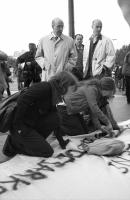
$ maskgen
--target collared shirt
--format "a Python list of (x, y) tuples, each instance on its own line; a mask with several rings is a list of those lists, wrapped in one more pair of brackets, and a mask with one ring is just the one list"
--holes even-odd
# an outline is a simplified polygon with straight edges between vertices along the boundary
[[(95, 76), (100, 75), (102, 72), (104, 64), (107, 68), (111, 69), (113, 65), (115, 62), (115, 50), (112, 42), (111, 39), (107, 38), (106, 36), (102, 35), (102, 38), (100, 38), (95, 48), (92, 59), (92, 75)], [(88, 70), (89, 64), (89, 56), (90, 40), (89, 40), (85, 46), (83, 56), (84, 75), (84, 78), (87, 77)]]
[(58, 38), (59, 39), (61, 38), (57, 36), (52, 32), (50, 36), (50, 39), (53, 39), (55, 42)]
[(89, 54), (89, 58), (88, 62), (89, 62), (88, 68), (88, 72), (86, 77), (85, 78), (87, 79), (92, 77), (92, 60), (94, 52), (95, 49), (98, 42), (98, 41), (102, 39), (102, 35), (101, 35), (94, 37), (93, 34), (90, 38), (90, 45)]
[(36, 61), (38, 61), (38, 58), (41, 57), (43, 58), (42, 65), (41, 67), (45, 70), (45, 76), (43, 80), (48, 80), (54, 75), (58, 72), (60, 72), (66, 69), (67, 68), (69, 68), (69, 65), (75, 65), (77, 57), (76, 56), (76, 51), (74, 46), (74, 42), (72, 38), (68, 36), (62, 34), (56, 41), (54, 33), (51, 33), (51, 34), (45, 37), (44, 37), (40, 40), (36, 54)]

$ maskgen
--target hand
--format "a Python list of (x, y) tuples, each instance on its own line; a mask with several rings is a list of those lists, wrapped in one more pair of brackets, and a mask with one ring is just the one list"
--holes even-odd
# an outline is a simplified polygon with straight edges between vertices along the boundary
[(120, 125), (119, 128), (119, 133), (121, 134), (126, 128)]
[(50, 70), (51, 66), (51, 65), (48, 61), (44, 60), (44, 63), (43, 68), (46, 70), (44, 71), (49, 70)]
[(108, 125), (109, 126), (103, 126), (105, 125), (101, 126), (102, 133), (103, 132), (104, 132), (110, 135), (110, 134), (112, 131), (112, 126)]
[(67, 150), (78, 150), (79, 152), (79, 149), (76, 144), (71, 141), (70, 140), (66, 147)]
[(70, 141), (69, 139), (65, 140), (63, 141), (65, 142), (60, 142), (60, 145), (62, 149), (66, 149), (66, 147)]
[(72, 71), (74, 67), (74, 65), (70, 63), (67, 63), (65, 67), (65, 70), (68, 71)]
[(128, 128), (126, 128), (122, 126), (118, 126), (118, 130), (117, 128), (116, 133), (114, 130), (115, 134), (115, 138), (116, 137), (120, 136), (123, 131), (127, 129)]

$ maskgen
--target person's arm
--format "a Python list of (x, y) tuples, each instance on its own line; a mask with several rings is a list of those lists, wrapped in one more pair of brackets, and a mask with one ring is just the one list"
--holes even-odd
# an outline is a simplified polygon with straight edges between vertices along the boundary
[(18, 57), (16, 63), (18, 64), (16, 65), (26, 62), (27, 57), (28, 53), (29, 52), (25, 52), (25, 53)]
[(108, 103), (106, 106), (106, 114), (110, 121), (112, 125), (112, 128), (115, 130), (119, 130), (120, 128), (117, 123), (115, 119), (114, 118), (113, 114), (109, 105)]
[(109, 39), (107, 39), (106, 44), (106, 58), (104, 62), (103, 63), (103, 67), (105, 68), (106, 67), (110, 69), (111, 67), (112, 69), (113, 64), (114, 66), (116, 55), (115, 56), (115, 51), (112, 41)]
[(106, 124), (106, 126), (110, 124), (110, 122), (106, 115), (102, 112), (98, 105), (97, 98), (98, 94), (98, 90), (96, 88), (91, 86), (88, 86), (84, 88), (84, 93), (86, 97), (90, 110), (93, 120), (94, 123), (97, 128), (101, 128), (101, 126), (100, 122), (102, 122), (105, 126)]
[(86, 65), (88, 57), (88, 53), (87, 48), (88, 47), (84, 46), (83, 57), (83, 72), (86, 73), (84, 72), (88, 69), (86, 69)]
[(54, 131), (54, 136), (55, 134), (56, 138), (58, 141), (62, 149), (66, 149), (67, 144), (71, 141), (68, 139), (64, 140), (62, 134), (61, 136), (61, 132), (60, 128), (56, 128), (58, 129)]
[(68, 60), (66, 61), (64, 69), (70, 71), (74, 68), (72, 67), (76, 67), (77, 57), (77, 53), (76, 48), (74, 44), (74, 40), (72, 40), (74, 39), (70, 40), (70, 46), (68, 56)]
[(41, 39), (39, 42), (35, 56), (35, 59), (36, 61), (43, 70), (45, 70), (45, 66), (44, 61), (45, 63), (44, 55), (43, 46), (42, 48), (43, 44), (43, 40)]

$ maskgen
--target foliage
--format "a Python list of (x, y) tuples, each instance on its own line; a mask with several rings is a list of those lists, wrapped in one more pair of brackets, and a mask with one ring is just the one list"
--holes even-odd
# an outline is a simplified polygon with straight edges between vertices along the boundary
[(127, 52), (130, 51), (130, 44), (128, 45), (123, 45), (122, 48), (117, 50), (116, 53), (116, 61), (115, 61), (118, 65), (122, 66), (124, 61), (124, 58)]

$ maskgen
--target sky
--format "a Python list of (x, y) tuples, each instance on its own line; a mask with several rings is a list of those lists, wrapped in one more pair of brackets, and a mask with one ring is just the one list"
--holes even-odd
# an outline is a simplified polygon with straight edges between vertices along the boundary
[[(0, 36), (0, 50), (4, 51), (9, 55), (13, 55), (15, 51), (28, 50), (28, 43), (33, 42), (38, 44), (40, 38), (48, 34), (52, 31), (51, 22), (53, 18), (57, 17), (61, 18), (64, 22), (64, 29), (63, 33), (68, 35), (68, 0), (0, 0), (0, 5), (1, 9), (0, 14), (0, 21), (1, 27)], [(90, 36), (92, 32), (91, 24), (94, 19), (101, 19), (103, 24), (102, 33), (103, 34), (113, 40), (114, 45), (116, 49), (120, 48), (124, 45), (128, 45), (130, 42), (130, 28), (125, 20), (119, 7), (116, 0), (74, 0), (74, 14), (75, 34), (79, 33), (83, 34), (84, 38), (84, 44), (86, 44), (87, 40)]]

